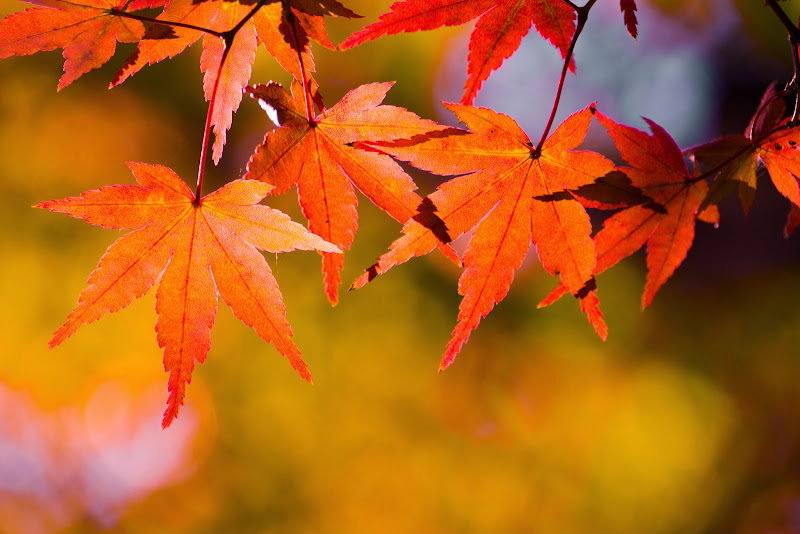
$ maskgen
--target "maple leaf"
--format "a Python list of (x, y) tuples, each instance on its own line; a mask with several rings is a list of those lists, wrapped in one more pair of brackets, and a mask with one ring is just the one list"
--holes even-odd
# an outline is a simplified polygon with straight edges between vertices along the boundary
[(454, 130), (430, 135), (421, 143), (381, 144), (381, 149), (427, 172), (454, 175), (472, 173), (450, 179), (429, 196), (442, 225), (437, 231), (411, 219), (403, 228), (404, 235), (393, 243), (385, 255), (353, 284), (354, 288), (360, 287), (395, 265), (431, 251), (444, 235), (453, 240), (475, 227), (463, 258), (464, 268), (457, 287), (463, 296), (459, 309), (458, 321), (440, 364), (440, 370), (449, 366), (480, 321), (504, 298), (531, 244), (535, 244), (543, 267), (553, 275), (560, 274), (563, 284), (580, 299), (585, 312), (600, 335), (604, 338), (606, 331), (594, 289), (592, 273), (595, 265), (595, 248), (590, 238), (591, 224), (585, 209), (567, 191), (593, 182), (613, 169), (613, 163), (597, 153), (572, 150), (582, 142), (592, 118), (589, 108), (573, 115), (561, 124), (537, 152), (527, 136), (510, 117), (488, 109), (454, 104), (444, 104), (472, 131)]
[[(295, 82), (292, 95), (279, 85), (273, 83), (246, 89), (272, 115), (281, 127), (269, 133), (249, 161), (245, 178), (262, 180), (277, 187), (272, 193), (280, 194), (297, 184), (299, 201), (311, 231), (344, 250), (349, 249), (357, 229), (357, 201), (353, 185), (377, 206), (401, 223), (416, 215), (423, 199), (414, 192), (416, 185), (395, 161), (383, 153), (358, 149), (350, 145), (357, 142), (404, 139), (445, 128), (429, 120), (425, 120), (402, 108), (380, 104), (393, 83), (376, 83), (363, 85), (347, 93), (342, 100), (319, 116), (309, 119), (303, 104), (302, 89)], [(323, 253), (324, 286), (330, 302), (335, 305), (338, 301), (338, 287), (341, 283), (340, 272), (344, 263), (344, 254)], [(449, 246), (442, 244), (441, 249), (453, 262), (460, 263), (455, 253)]]
[(797, 180), (800, 175), (800, 128), (796, 127), (789, 128), (787, 121), (773, 133), (767, 136), (756, 145), (755, 151), (763, 162), (775, 186), (779, 192), (792, 202), (793, 206), (800, 206), (800, 185)]
[(56, 0), (27, 0), (42, 7), (29, 9), (9, 15), (0, 22), (0, 59), (16, 55), (29, 55), (39, 51), (48, 51), (63, 47), (64, 73), (59, 81), (58, 90), (62, 89), (87, 72), (105, 64), (114, 54), (117, 42), (135, 42), (140, 40), (145, 32), (141, 22), (120, 16), (126, 0), (78, 0), (74, 1)]
[(689, 150), (697, 162), (707, 168), (720, 168), (701, 206), (703, 208), (709, 205), (716, 205), (733, 193), (738, 190), (739, 201), (745, 214), (749, 213), (755, 198), (758, 156), (749, 139), (743, 135), (735, 135), (721, 138)]
[(229, 47), (227, 60), (221, 71), (212, 121), (216, 138), (213, 148), (214, 161), (219, 162), (226, 140), (226, 133), (232, 123), (232, 115), (241, 103), (243, 89), (249, 81), (258, 45), (262, 44), (284, 69), (308, 86), (315, 68), (309, 38), (329, 48), (333, 48), (325, 31), (323, 15), (360, 17), (335, 0), (294, 0), (249, 2), (245, 1), (209, 0), (197, 2), (189, 0), (171, 0), (157, 19), (205, 28), (219, 32), (227, 32), (234, 28), (257, 6), (257, 11), (236, 33), (231, 43), (227, 43), (222, 38), (186, 27), (169, 27), (154, 25), (140, 42), (137, 51), (129, 57), (112, 82), (112, 87), (121, 83), (145, 66), (175, 56), (204, 36), (200, 64), (204, 76), (204, 89), (206, 101), (211, 101), (223, 52)]
[(304, 379), (310, 382), (310, 375), (293, 341), (280, 291), (267, 263), (257, 249), (278, 253), (298, 249), (334, 252), (338, 249), (289, 219), (287, 215), (258, 203), (270, 189), (269, 185), (251, 180), (235, 180), (198, 200), (182, 180), (170, 168), (131, 162), (130, 167), (140, 186), (117, 185), (84, 192), (81, 196), (39, 203), (36, 207), (66, 214), (106, 228), (135, 230), (120, 237), (108, 249), (91, 275), (77, 305), (50, 341), (51, 348), (60, 344), (81, 326), (125, 307), (148, 292), (156, 282), (157, 341), (164, 350), (164, 367), (169, 373), (169, 395), (162, 425), (166, 428), (178, 414), (195, 361), (203, 362), (210, 348), (210, 330), (214, 323), (219, 293), (237, 317), (277, 348)]
[(800, 153), (800, 129), (788, 120), (781, 121), (787, 110), (781, 93), (777, 92), (774, 83), (767, 88), (745, 134), (727, 136), (688, 150), (698, 162), (710, 168), (710, 173), (717, 173), (708, 194), (701, 207), (717, 204), (738, 188), (742, 209), (747, 215), (754, 201), (757, 182), (757, 166), (759, 157), (767, 170), (777, 190), (791, 201), (791, 207), (784, 230), (784, 236), (792, 235), (800, 220)]
[[(658, 209), (645, 205), (632, 206), (613, 215), (604, 221), (603, 227), (594, 238), (597, 254), (597, 264), (593, 273), (599, 274), (647, 244), (647, 280), (642, 300), (642, 308), (649, 306), (655, 294), (685, 258), (693, 240), (696, 219), (717, 223), (720, 215), (714, 206), (702, 213), (699, 208), (708, 191), (707, 182), (690, 175), (681, 151), (666, 131), (654, 122), (646, 119), (653, 135), (617, 123), (596, 110), (595, 115), (611, 136), (621, 156), (632, 167), (622, 167), (618, 169), (626, 174), (634, 185), (662, 208)], [(540, 307), (550, 304), (566, 293), (567, 288), (561, 285), (540, 303)]]
[[(575, 29), (576, 12), (562, 0), (407, 0), (392, 4), (391, 11), (380, 16), (379, 21), (355, 33), (340, 44), (340, 48), (345, 50), (385, 35), (433, 29), (464, 24), (474, 19), (479, 18), (470, 38), (468, 60), (468, 77), (461, 103), (471, 105), (484, 80), (516, 51), (522, 38), (527, 35), (532, 23), (539, 33), (560, 50), (562, 57), (566, 57)], [(570, 61), (570, 68), (574, 73), (574, 62)]]
[(796, 176), (800, 167), (800, 162), (797, 158), (798, 154), (788, 151), (780, 152), (783, 146), (792, 147), (792, 143), (796, 143), (796, 133), (789, 130), (778, 131), (778, 126), (786, 110), (784, 100), (778, 97), (773, 83), (767, 89), (744, 134), (726, 136), (687, 150), (697, 161), (712, 173), (717, 172), (708, 194), (701, 207), (717, 204), (737, 190), (743, 211), (747, 215), (754, 201), (757, 183), (756, 174), (759, 154), (765, 163), (769, 162), (770, 173), (777, 188), (789, 199), (798, 198), (796, 180), (782, 169), (793, 169)]

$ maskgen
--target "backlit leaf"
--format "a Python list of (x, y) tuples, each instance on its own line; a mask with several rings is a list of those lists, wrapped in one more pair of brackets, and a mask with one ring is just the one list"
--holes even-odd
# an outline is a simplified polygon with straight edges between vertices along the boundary
[(77, 305), (50, 341), (51, 348), (60, 344), (81, 326), (125, 307), (156, 285), (157, 339), (164, 352), (164, 365), (169, 374), (169, 397), (163, 423), (166, 428), (178, 414), (195, 362), (203, 362), (209, 352), (219, 293), (237, 317), (277, 348), (306, 381), (312, 379), (291, 338), (292, 333), (278, 286), (260, 250), (277, 253), (298, 249), (337, 252), (337, 248), (312, 234), (280, 212), (259, 204), (271, 187), (253, 180), (235, 180), (195, 202), (195, 195), (174, 172), (166, 167), (132, 163), (130, 167), (140, 186), (117, 185), (85, 192), (81, 196), (39, 203), (36, 207), (67, 214), (106, 228), (135, 230), (117, 239), (108, 249), (91, 275)]
[[(261, 180), (274, 185), (276, 194), (280, 194), (297, 184), (300, 205), (309, 221), (309, 229), (343, 250), (349, 249), (357, 228), (357, 202), (354, 186), (375, 204), (399, 222), (404, 223), (418, 212), (423, 199), (414, 192), (417, 186), (394, 160), (382, 153), (353, 147), (353, 143), (402, 139), (445, 128), (431, 121), (421, 119), (405, 109), (380, 104), (392, 83), (375, 83), (362, 86), (347, 93), (342, 100), (319, 116), (307, 118), (301, 87), (295, 83), (292, 96), (275, 84), (248, 88), (248, 92), (267, 106), (275, 109), (282, 127), (268, 133), (250, 160), (245, 178)], [(323, 266), (325, 292), (334, 306), (338, 301), (338, 287), (341, 283), (339, 271), (343, 268), (344, 256), (339, 253), (324, 253)], [(451, 260), (458, 262), (457, 257), (447, 244), (440, 247)]]
[(464, 271), (459, 281), (459, 291), (464, 297), (460, 305), (457, 324), (440, 365), (440, 370), (450, 365), (479, 322), (504, 298), (531, 244), (536, 245), (540, 260), (547, 271), (560, 276), (565, 288), (583, 300), (582, 306), (601, 337), (607, 334), (594, 294), (593, 275), (596, 259), (589, 218), (584, 208), (567, 191), (592, 183), (611, 170), (614, 164), (599, 154), (572, 150), (582, 142), (593, 116), (589, 108), (571, 116), (545, 141), (540, 152), (536, 152), (527, 136), (511, 118), (488, 109), (454, 104), (446, 104), (471, 131), (451, 130), (430, 135), (420, 143), (380, 145), (382, 150), (421, 169), (438, 174), (463, 174), (441, 185), (430, 197), (441, 223), (439, 228), (424, 225), (414, 219), (405, 224), (403, 236), (392, 244), (389, 251), (352, 285), (360, 288), (377, 275), (404, 261), (430, 252), (444, 236), (452, 240), (475, 227), (464, 257)]
[(57, 88), (62, 89), (87, 72), (105, 64), (114, 54), (117, 42), (138, 42), (146, 32), (140, 21), (120, 16), (115, 10), (122, 9), (127, 2), (110, 0), (37, 0), (30, 2), (43, 7), (30, 9), (9, 15), (0, 22), (0, 59), (16, 55), (25, 55), (62, 48), (65, 61), (63, 74)]
[[(462, 25), (477, 18), (477, 23), (470, 37), (468, 60), (468, 75), (461, 104), (471, 104), (482, 84), (494, 70), (516, 51), (522, 38), (526, 35), (533, 24), (538, 32), (555, 46), (565, 59), (574, 31), (576, 15), (573, 9), (562, 0), (408, 0), (391, 5), (391, 11), (380, 16), (379, 21), (357, 32), (341, 43), (340, 48), (348, 49), (385, 35), (434, 29), (444, 26)], [(574, 72), (574, 61), (570, 65)]]

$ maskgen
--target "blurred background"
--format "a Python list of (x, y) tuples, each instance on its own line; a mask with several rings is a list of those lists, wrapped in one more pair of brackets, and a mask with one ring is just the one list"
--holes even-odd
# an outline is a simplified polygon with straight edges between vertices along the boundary
[[(182, 415), (167, 431), (159, 429), (168, 386), (154, 334), (153, 292), (122, 311), (84, 328), (54, 351), (46, 348), (52, 332), (62, 323), (106, 247), (121, 234), (29, 206), (109, 184), (134, 182), (125, 161), (163, 163), (194, 184), (205, 112), (197, 46), (170, 61), (147, 68), (110, 92), (105, 87), (133, 46), (122, 44), (112, 62), (56, 93), (63, 60), (58, 52), (0, 60), (0, 225), (0, 341), (0, 532), (7, 533), (485, 533), (800, 533), (800, 240), (781, 236), (789, 205), (762, 172), (755, 207), (746, 219), (735, 202), (723, 204), (720, 228), (702, 225), (687, 259), (645, 313), (638, 311), (646, 270), (639, 254), (598, 277), (599, 293), (611, 335), (601, 343), (571, 298), (539, 311), (535, 307), (555, 284), (532, 255), (519, 272), (507, 298), (484, 320), (448, 371), (435, 373), (458, 311), (457, 270), (435, 255), (415, 260), (356, 292), (345, 293), (334, 310), (323, 296), (318, 255), (306, 251), (267, 257), (281, 286), (295, 338), (314, 376), (314, 387), (301, 381), (277, 352), (220, 305), (209, 359), (195, 370)], [(639, 0), (639, 40), (626, 34), (617, 0), (599, 0), (576, 50), (577, 76), (568, 77), (559, 120), (591, 103), (620, 122), (644, 128), (643, 115), (663, 125), (682, 147), (743, 131), (768, 83), (792, 79), (792, 63), (785, 32), (762, 1)], [(329, 106), (358, 84), (396, 80), (386, 102), (453, 125), (440, 101), (458, 101), (466, 75), (465, 56), (470, 26), (388, 37), (341, 54), (315, 47), (320, 84)], [(510, 114), (536, 140), (549, 113), (561, 65), (558, 52), (532, 30), (515, 54), (486, 83), (475, 104)], [(209, 190), (242, 175), (250, 154), (271, 125), (255, 102), (245, 99), (234, 120), (221, 165), (209, 169)], [(399, 225), (361, 198), (359, 232), (342, 276), (347, 285), (399, 235)], [(390, 1), (347, 0), (363, 20), (328, 19), (330, 37), (337, 43), (388, 9)], [(260, 50), (251, 82), (289, 81), (274, 61)], [(295, 193), (267, 201), (301, 221)], [(608, 138), (594, 128), (585, 145), (616, 157)], [(0, 0), (2, 16), (30, 6), (18, 1)], [(781, 2), (794, 21), (800, 13), (800, 1)], [(423, 193), (438, 185), (428, 177), (417, 176)]]

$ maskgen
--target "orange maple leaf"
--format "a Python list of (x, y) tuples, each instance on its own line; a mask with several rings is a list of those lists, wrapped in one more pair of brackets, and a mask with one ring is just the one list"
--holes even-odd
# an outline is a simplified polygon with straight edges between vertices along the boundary
[[(480, 17), (470, 37), (468, 61), (468, 77), (461, 103), (471, 105), (484, 80), (516, 51), (522, 38), (526, 35), (533, 24), (539, 33), (557, 47), (565, 59), (575, 28), (576, 12), (562, 0), (407, 0), (391, 5), (391, 11), (380, 16), (379, 21), (355, 33), (340, 44), (340, 48), (345, 50), (385, 35), (435, 29), (444, 26), (461, 25)], [(574, 72), (574, 61), (570, 67)]]
[[(352, 144), (358, 142), (404, 139), (445, 128), (429, 120), (425, 120), (402, 108), (380, 104), (393, 83), (376, 83), (364, 85), (347, 93), (342, 100), (319, 116), (308, 119), (303, 101), (302, 90), (297, 83), (293, 85), (293, 96), (276, 83), (246, 89), (251, 96), (257, 99), (281, 127), (269, 133), (249, 161), (245, 178), (262, 180), (277, 187), (272, 193), (281, 194), (297, 183), (299, 201), (311, 231), (344, 250), (350, 248), (357, 228), (357, 200), (353, 187), (357, 187), (368, 199), (402, 224), (416, 215), (423, 199), (414, 192), (416, 185), (397, 163), (385, 154), (354, 148)], [(344, 254), (323, 253), (324, 286), (330, 302), (335, 305), (338, 301), (338, 287), (341, 283), (340, 272), (344, 263)], [(460, 263), (450, 246), (442, 244), (440, 248), (453, 262)]]
[(592, 273), (595, 266), (595, 248), (590, 237), (591, 225), (587, 212), (567, 191), (593, 182), (613, 169), (613, 163), (597, 153), (572, 150), (582, 142), (593, 115), (588, 108), (571, 116), (554, 131), (537, 153), (528, 137), (511, 118), (488, 109), (445, 103), (471, 131), (455, 130), (433, 134), (421, 143), (382, 143), (381, 149), (414, 166), (433, 173), (454, 175), (466, 173), (443, 184), (429, 197), (441, 222), (439, 229), (423, 225), (415, 218), (406, 223), (403, 236), (394, 242), (386, 254), (352, 285), (355, 289), (397, 264), (429, 252), (440, 242), (442, 234), (453, 240), (475, 227), (463, 259), (465, 269), (459, 280), (459, 293), (463, 295), (457, 323), (440, 365), (440, 370), (449, 366), (480, 321), (505, 297), (530, 245), (535, 243), (542, 265), (553, 275), (559, 274), (566, 287), (581, 300), (584, 310), (600, 335), (604, 337), (606, 332), (594, 290)]
[[(596, 118), (607, 129), (622, 157), (632, 167), (622, 167), (618, 169), (626, 174), (634, 185), (661, 207), (660, 209), (639, 205), (622, 210), (605, 220), (602, 228), (594, 238), (597, 254), (597, 264), (593, 273), (598, 274), (635, 252), (647, 242), (647, 280), (642, 300), (642, 308), (649, 306), (656, 293), (685, 258), (693, 241), (696, 219), (717, 223), (720, 217), (715, 206), (701, 213), (699, 208), (708, 191), (708, 183), (690, 175), (681, 151), (666, 131), (654, 122), (645, 119), (654, 135), (617, 123), (597, 111)], [(567, 288), (559, 286), (540, 303), (540, 307), (548, 305), (564, 294)]]
[[(333, 48), (325, 31), (323, 15), (360, 17), (335, 0), (287, 0), (268, 3), (262, 0), (259, 9), (238, 31), (230, 46), (226, 62), (221, 72), (212, 121), (216, 138), (213, 149), (214, 162), (219, 162), (226, 139), (226, 133), (232, 123), (232, 115), (238, 108), (242, 99), (242, 90), (249, 81), (258, 45), (262, 44), (281, 66), (297, 79), (308, 83), (315, 68), (309, 39), (314, 39), (325, 47)], [(211, 100), (218, 70), (226, 45), (222, 38), (185, 27), (170, 27), (154, 25), (140, 42), (137, 51), (129, 57), (110, 85), (117, 85), (142, 68), (178, 54), (204, 36), (200, 65), (204, 75), (205, 100)], [(172, 0), (157, 18), (166, 22), (177, 22), (221, 32), (229, 31), (238, 25), (254, 8), (253, 3), (219, 0), (196, 2), (189, 0)]]
[(800, 184), (798, 180), (800, 176), (800, 128), (796, 127), (789, 128), (788, 121), (783, 126), (761, 140), (755, 147), (755, 151), (763, 162), (777, 190), (796, 206), (800, 207)]
[(140, 40), (145, 33), (144, 26), (139, 21), (119, 16), (120, 10), (126, 5), (126, 0), (78, 0), (74, 1), (56, 0), (27, 0), (42, 7), (26, 10), (9, 15), (0, 22), (0, 59), (16, 55), (29, 55), (39, 51), (47, 51), (62, 47), (65, 60), (64, 73), (59, 81), (58, 90), (62, 89), (87, 72), (103, 65), (113, 56), (117, 42), (135, 42)]
[(195, 361), (203, 362), (209, 350), (219, 294), (237, 317), (277, 348), (305, 380), (311, 381), (310, 375), (293, 341), (280, 291), (268, 265), (257, 249), (278, 253), (298, 249), (337, 252), (338, 248), (324, 241), (278, 211), (258, 204), (270, 189), (269, 185), (251, 180), (236, 180), (198, 200), (187, 186), (170, 168), (131, 162), (130, 167), (140, 186), (117, 185), (84, 192), (81, 196), (39, 203), (36, 207), (67, 214), (105, 228), (122, 229), (138, 228), (116, 240), (102, 257), (64, 325), (56, 331), (50, 343), (51, 348), (60, 344), (81, 326), (125, 307), (148, 292), (156, 282), (157, 341), (164, 350), (164, 365), (169, 374), (169, 395), (162, 425), (166, 428), (178, 414)]

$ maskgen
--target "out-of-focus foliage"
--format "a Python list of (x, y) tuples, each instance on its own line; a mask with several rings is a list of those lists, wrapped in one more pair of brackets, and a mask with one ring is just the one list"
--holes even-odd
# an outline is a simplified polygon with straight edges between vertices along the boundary
[[(205, 109), (196, 57), (151, 67), (108, 93), (104, 88), (124, 54), (57, 94), (54, 90), (63, 60), (56, 53), (0, 61), (0, 193), (3, 197), (0, 326), (0, 531), (16, 534), (118, 532), (408, 533), (531, 532), (558, 533), (797, 532), (800, 444), (800, 309), (799, 242), (780, 237), (788, 205), (766, 180), (746, 222), (735, 205), (723, 205), (720, 229), (699, 231), (689, 257), (645, 314), (637, 311), (645, 274), (643, 258), (626, 260), (597, 279), (611, 336), (601, 344), (572, 301), (536, 311), (536, 304), (551, 288), (551, 278), (529, 257), (517, 274), (515, 289), (485, 321), (452, 367), (440, 375), (435, 370), (458, 306), (457, 269), (434, 257), (408, 264), (359, 291), (345, 294), (333, 310), (319, 289), (318, 256), (308, 252), (267, 258), (282, 288), (295, 339), (315, 378), (314, 387), (298, 379), (274, 350), (221, 306), (208, 362), (196, 369), (182, 417), (166, 432), (159, 430), (166, 380), (155, 341), (152, 294), (82, 331), (51, 352), (46, 343), (74, 304), (87, 275), (115, 235), (29, 207), (35, 203), (111, 183), (132, 183), (125, 160), (167, 164), (183, 176), (194, 175)], [(315, 49), (323, 92), (330, 103), (361, 83), (398, 80), (388, 99), (432, 119), (431, 86), (447, 40), (468, 38), (468, 28), (396, 36), (341, 54)], [(239, 176), (268, 124), (254, 102), (246, 100), (234, 119), (225, 156), (210, 178), (218, 184)], [(359, 232), (342, 278), (350, 281), (397, 237), (400, 227), (362, 198)], [(765, 35), (745, 16), (742, 34), (757, 46), (763, 63), (737, 66), (747, 73), (785, 63), (785, 78), (792, 71), (784, 48), (764, 56), (762, 45), (780, 33), (759, 2), (755, 2)], [(260, 51), (252, 81), (286, 80)], [(389, 6), (364, 0), (346, 4), (372, 21)], [(744, 105), (742, 123), (722, 133), (740, 132), (769, 80), (763, 81)], [(358, 22), (335, 20), (330, 32), (335, 43), (359, 27)], [(269, 200), (270, 205), (289, 212), (297, 201), (288, 195)], [(531, 105), (550, 107), (551, 93), (531, 96)], [(1, 12), (17, 11), (20, 4), (2, 0)], [(640, 43), (653, 21), (641, 20)]]

